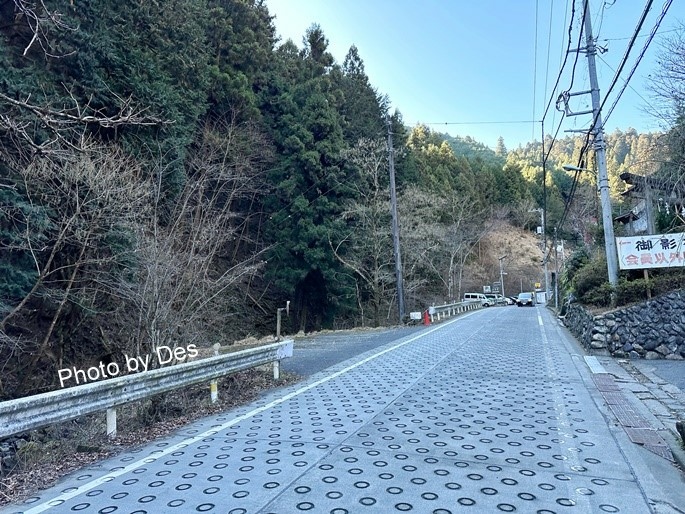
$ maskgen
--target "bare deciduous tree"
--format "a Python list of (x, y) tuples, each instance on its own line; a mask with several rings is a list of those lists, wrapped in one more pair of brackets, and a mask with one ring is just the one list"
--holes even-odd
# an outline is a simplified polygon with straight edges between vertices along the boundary
[(43, 0), (34, 1), (26, 0), (13, 0), (14, 8), (14, 23), (19, 27), (23, 28), (27, 36), (28, 41), (22, 55), (26, 55), (36, 43), (40, 46), (43, 53), (49, 57), (60, 57), (55, 53), (54, 45), (52, 39), (52, 34), (57, 31), (77, 30), (63, 21), (63, 14), (56, 10), (48, 8)]
[(54, 346), (53, 333), (67, 304), (73, 301), (77, 292), (82, 293), (97, 282), (96, 277), (107, 272), (119, 258), (118, 250), (107, 242), (114, 234), (132, 232), (139, 220), (148, 216), (146, 210), (149, 203), (150, 187), (137, 163), (116, 148), (103, 146), (87, 141), (81, 152), (65, 159), (37, 158), (21, 169), (22, 187), (29, 201), (47, 212), (47, 224), (43, 227), (34, 227), (30, 216), (22, 220), (25, 236), (22, 243), (8, 250), (22, 251), (32, 257), (36, 272), (36, 279), (31, 289), (24, 297), (0, 322), (0, 329), (4, 331), (17, 316), (30, 307), (33, 301), (48, 296), (56, 306), (50, 320), (24, 369), (25, 380), (34, 375), (34, 368), (42, 358), (48, 357), (59, 365), (62, 359), (62, 345)]
[(386, 145), (383, 140), (360, 139), (355, 147), (346, 152), (345, 157), (356, 166), (360, 173), (359, 181), (354, 184), (356, 200), (348, 205), (343, 215), (348, 225), (347, 231), (339, 241), (329, 241), (335, 256), (344, 266), (353, 272), (357, 286), (357, 296), (362, 316), (362, 325), (365, 325), (364, 314), (366, 303), (363, 298), (368, 297), (373, 325), (377, 326), (381, 325), (383, 306), (389, 303), (394, 293), (394, 263), (392, 250), (389, 188), (382, 182), (382, 177), (387, 175), (388, 169)]
[[(409, 188), (403, 196), (402, 204), (405, 208), (402, 213), (406, 228), (403, 232), (408, 265), (407, 276), (428, 273), (445, 287), (441, 292), (434, 291), (428, 294), (443, 299), (453, 300), (460, 297), (463, 269), (474, 248), (492, 227), (491, 214), (475, 208), (472, 199), (451, 194), (439, 195)], [(427, 298), (430, 302), (439, 298)]]
[(190, 162), (187, 181), (169, 213), (162, 213), (160, 207), (162, 188), (159, 182), (155, 188), (154, 212), (148, 221), (139, 227), (134, 253), (137, 264), (137, 273), (132, 281), (121, 284), (121, 294), (135, 304), (137, 312), (137, 328), (129, 342), (137, 352), (152, 351), (162, 345), (169, 346), (202, 342), (212, 335), (212, 325), (226, 323), (222, 316), (229, 313), (227, 303), (241, 301), (236, 293), (244, 280), (258, 271), (263, 265), (261, 258), (263, 251), (258, 242), (249, 240), (247, 227), (255, 213), (252, 207), (256, 200), (268, 190), (264, 177), (264, 164), (269, 158), (269, 146), (253, 127), (230, 124), (217, 129), (207, 128), (200, 146)]

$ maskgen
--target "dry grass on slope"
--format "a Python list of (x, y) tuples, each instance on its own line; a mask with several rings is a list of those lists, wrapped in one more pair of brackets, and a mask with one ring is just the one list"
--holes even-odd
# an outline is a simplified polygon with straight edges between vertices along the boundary
[(502, 269), (506, 274), (504, 278), (506, 295), (516, 294), (522, 290), (531, 290), (536, 282), (544, 283), (544, 276), (542, 264), (543, 255), (541, 247), (541, 237), (532, 232), (515, 227), (505, 223), (501, 223), (493, 229), (483, 238), (474, 252), (475, 261), (465, 267), (463, 283), (463, 290), (483, 291), (481, 286), (491, 284), (500, 279), (499, 257), (508, 256), (502, 262)]

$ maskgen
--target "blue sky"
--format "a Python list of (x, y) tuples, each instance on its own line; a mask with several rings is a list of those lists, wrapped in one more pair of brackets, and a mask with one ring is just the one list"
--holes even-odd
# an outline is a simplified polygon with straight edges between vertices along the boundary
[[(407, 124), (426, 123), (436, 130), (454, 135), (469, 136), (492, 147), (501, 135), (509, 149), (541, 137), (540, 121), (556, 80), (567, 43), (572, 0), (335, 0), (267, 0), (268, 9), (275, 17), (276, 29), (283, 41), (291, 39), (301, 48), (303, 34), (311, 24), (318, 23), (329, 41), (329, 50), (340, 64), (352, 44), (357, 46), (372, 85), (390, 98), (393, 108), (400, 109)], [(644, 111), (654, 103), (645, 87), (649, 74), (654, 72), (661, 39), (685, 20), (685, 3), (674, 0), (655, 37), (616, 108), (606, 123), (606, 130), (634, 128), (641, 132), (660, 130), (664, 123)], [(609, 48), (597, 61), (600, 97), (606, 92), (648, 0), (590, 0), (593, 28), (599, 44)], [(664, 0), (655, 0), (621, 77), (627, 76), (662, 11)], [(587, 59), (582, 54), (576, 66), (573, 91), (589, 90)], [(560, 131), (586, 128), (592, 120), (590, 115), (565, 118)], [(554, 98), (571, 84), (571, 70), (576, 54), (571, 54)], [(553, 132), (560, 120), (553, 103), (545, 122), (546, 133)], [(582, 0), (575, 0), (577, 10), (572, 35), (572, 48), (577, 46)], [(590, 96), (574, 98), (570, 106), (574, 112), (591, 108)], [(624, 81), (620, 80), (604, 109), (608, 108)], [(529, 123), (474, 123), (474, 122), (524, 121)]]

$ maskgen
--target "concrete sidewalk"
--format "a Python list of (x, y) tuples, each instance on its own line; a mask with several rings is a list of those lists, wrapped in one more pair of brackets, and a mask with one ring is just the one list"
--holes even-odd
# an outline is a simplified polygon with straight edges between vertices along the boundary
[[(672, 376), (670, 381), (657, 374), (657, 370), (661, 366), (651, 361), (639, 361), (616, 359), (609, 357), (598, 357), (598, 359), (615, 378), (617, 383), (630, 399), (630, 403), (640, 405), (639, 410), (649, 423), (660, 435), (669, 447), (672, 457), (681, 469), (685, 469), (685, 448), (682, 437), (676, 428), (676, 422), (685, 420), (685, 392), (674, 383), (681, 385), (680, 376)], [(677, 361), (669, 361), (667, 378), (675, 370), (680, 369), (685, 375), (685, 362)]]
[[(578, 512), (675, 513), (685, 504), (685, 483), (682, 475), (670, 461), (634, 444), (607, 405), (579, 346), (544, 308), (527, 309), (484, 309), (403, 338), (331, 367), (301, 383), (269, 393), (253, 404), (195, 423), (174, 436), (76, 473), (58, 486), (2, 512), (190, 512), (277, 513), (316, 512), (335, 514), (405, 512), (445, 514), (469, 509), (473, 512)], [(631, 389), (630, 377), (602, 361), (618, 388)]]

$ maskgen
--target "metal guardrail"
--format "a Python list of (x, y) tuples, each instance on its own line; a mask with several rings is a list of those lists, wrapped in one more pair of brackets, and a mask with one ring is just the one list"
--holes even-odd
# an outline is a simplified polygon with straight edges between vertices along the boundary
[(439, 321), (448, 317), (472, 310), (479, 309), (483, 307), (480, 301), (469, 301), (467, 302), (460, 302), (438, 306), (433, 306), (429, 307), (428, 312), (432, 322)]
[(116, 433), (116, 406), (143, 399), (182, 387), (212, 380), (236, 372), (265, 364), (274, 363), (274, 377), (278, 378), (278, 364), (281, 359), (291, 357), (293, 353), (293, 340), (286, 341), (144, 372), (138, 373), (12, 400), (0, 403), (0, 439), (6, 437), (53, 424), (68, 421), (90, 413), (107, 410), (107, 433), (113, 437)]

